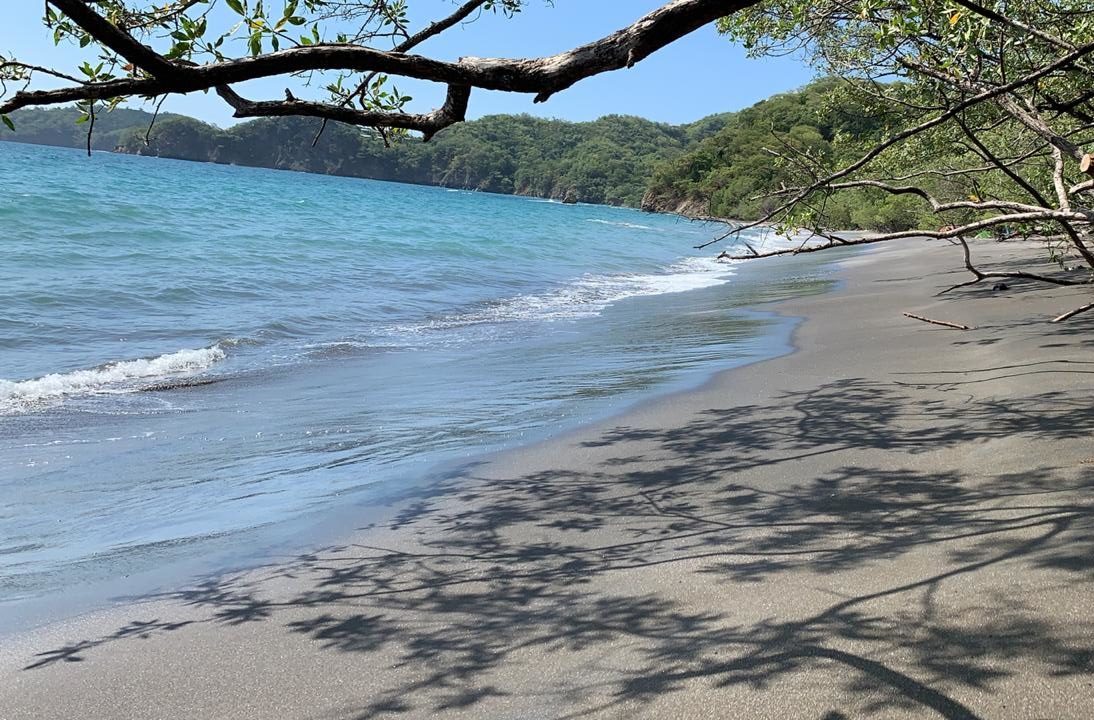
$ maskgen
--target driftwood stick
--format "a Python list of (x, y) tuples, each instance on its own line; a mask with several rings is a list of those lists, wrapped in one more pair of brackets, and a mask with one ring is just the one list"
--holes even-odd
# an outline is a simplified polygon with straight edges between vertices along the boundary
[(955, 329), (962, 330), (970, 330), (975, 328), (964, 325), (929, 318), (905, 312), (902, 314), (907, 317), (928, 323)]
[(1094, 309), (1094, 303), (1089, 303), (1087, 304), (1064, 313), (1053, 319), (1049, 322), (1056, 323), (1061, 322), (1081, 313)]

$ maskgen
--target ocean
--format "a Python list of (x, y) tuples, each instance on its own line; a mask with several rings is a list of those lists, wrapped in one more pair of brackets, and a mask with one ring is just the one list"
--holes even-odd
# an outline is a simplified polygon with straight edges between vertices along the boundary
[(694, 250), (724, 228), (631, 210), (346, 178), (156, 159), (0, 142), (0, 250), (0, 608), (96, 586), (111, 587), (120, 577), (154, 577), (143, 590), (188, 568), (245, 561), (349, 508), (366, 509), (444, 467), (558, 434), (654, 396), (699, 384), (714, 371), (787, 352), (793, 323), (755, 307), (766, 300), (824, 291), (832, 282), (823, 265), (804, 260), (737, 266), (714, 261), (718, 249)]

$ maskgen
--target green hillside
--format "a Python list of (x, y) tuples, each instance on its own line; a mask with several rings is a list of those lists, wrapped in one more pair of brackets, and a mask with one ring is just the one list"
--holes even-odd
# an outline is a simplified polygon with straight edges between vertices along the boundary
[[(506, 193), (514, 193), (594, 203), (638, 206), (655, 165), (680, 155), (695, 142), (722, 128), (731, 115), (715, 115), (690, 125), (674, 126), (627, 116), (610, 115), (592, 122), (577, 123), (527, 116), (489, 116), (450, 128), (429, 143), (406, 141), (388, 148), (376, 133), (330, 122), (313, 148), (312, 143), (321, 122), (311, 118), (258, 119), (224, 129), (183, 116), (160, 116), (149, 133), (150, 113), (121, 109), (97, 118), (92, 147), (144, 155), (362, 177)], [(86, 140), (86, 124), (76, 125), (76, 110), (27, 110), (15, 114), (16, 133), (0, 136), (17, 141), (81, 147)]]
[[(647, 210), (744, 219), (755, 218), (775, 200), (757, 197), (781, 184), (798, 185), (804, 178), (791, 176), (783, 155), (808, 153), (820, 166), (856, 153), (864, 143), (886, 131), (885, 113), (862, 107), (833, 80), (819, 80), (798, 91), (777, 95), (739, 112), (714, 115), (686, 125), (668, 125), (630, 116), (610, 115), (591, 122), (578, 123), (519, 115), (494, 115), (448, 128), (428, 144), (412, 139), (388, 147), (375, 132), (331, 122), (312, 146), (321, 122), (313, 118), (257, 119), (224, 129), (181, 115), (161, 115), (150, 130), (151, 114), (138, 110), (118, 109), (97, 119), (92, 146), (98, 149), (198, 161), (284, 169), (643, 208)], [(911, 198), (874, 195), (865, 192), (845, 195), (824, 210), (830, 227), (899, 228), (914, 222), (920, 213)], [(71, 108), (15, 112), (16, 133), (0, 133), (0, 139), (69, 146), (84, 146), (87, 124), (76, 124), (77, 112)]]

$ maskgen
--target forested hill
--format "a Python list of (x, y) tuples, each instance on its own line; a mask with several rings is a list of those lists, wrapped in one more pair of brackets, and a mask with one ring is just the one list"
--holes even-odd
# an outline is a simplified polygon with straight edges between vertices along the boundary
[[(19, 110), (11, 116), (17, 130), (13, 133), (0, 126), (0, 141), (6, 140), (27, 143), (68, 147), (86, 147), (88, 125), (76, 121), (82, 114), (74, 108)], [(123, 139), (130, 137), (139, 131), (142, 137), (154, 115), (140, 110), (118, 108), (108, 113), (98, 113), (92, 136), (92, 147), (97, 150), (113, 150), (122, 143)], [(184, 116), (161, 114), (157, 122), (187, 120)]]
[[(849, 151), (881, 130), (871, 114), (840, 98), (835, 81), (819, 80), (798, 91), (775, 96), (739, 112), (714, 115), (686, 125), (667, 125), (629, 116), (610, 115), (592, 122), (578, 123), (519, 115), (492, 115), (448, 128), (429, 143), (409, 140), (387, 147), (375, 133), (331, 122), (312, 146), (321, 121), (311, 118), (258, 119), (223, 129), (181, 115), (161, 115), (149, 131), (150, 113), (124, 109), (98, 115), (93, 136), (93, 148), (145, 155), (342, 175), (597, 203), (637, 206), (650, 210), (749, 219), (761, 212), (763, 203), (752, 198), (784, 182), (795, 185), (801, 178), (788, 178), (771, 149), (797, 148), (827, 159)], [(15, 134), (0, 128), (0, 139), (80, 147), (85, 144), (87, 124), (76, 124), (76, 109), (38, 109), (15, 112)], [(898, 227), (913, 222), (908, 198), (877, 197), (862, 203), (863, 197), (847, 195), (847, 204), (832, 217), (834, 226), (875, 228)]]
[[(450, 128), (427, 144), (412, 139), (386, 148), (381, 138), (356, 128), (330, 122), (313, 148), (312, 144), (321, 122), (311, 118), (258, 119), (223, 129), (181, 115), (160, 116), (148, 133), (151, 115), (134, 109), (99, 115), (92, 141), (94, 148), (173, 158), (344, 175), (497, 192), (620, 205), (638, 206), (655, 165), (677, 156), (723, 126), (731, 115), (715, 115), (688, 125), (672, 126), (635, 117), (614, 115), (583, 123), (541, 119), (526, 115), (486, 117)], [(86, 124), (76, 125), (76, 110), (56, 109), (15, 112), (16, 133), (0, 132), (0, 139), (80, 147), (86, 142)]]
[[(821, 79), (795, 92), (773, 96), (729, 117), (722, 127), (680, 154), (656, 166), (641, 205), (645, 210), (752, 220), (783, 201), (769, 194), (774, 189), (801, 185), (804, 178), (791, 174), (790, 168), (798, 163), (785, 163), (784, 158), (812, 158), (816, 168), (831, 167), (858, 158), (866, 148), (902, 122), (902, 117), (888, 109), (863, 105), (863, 97), (836, 79)], [(917, 197), (861, 190), (838, 194), (825, 202), (822, 224), (832, 228), (857, 228), (873, 230), (904, 230), (923, 223), (932, 224), (929, 207)]]

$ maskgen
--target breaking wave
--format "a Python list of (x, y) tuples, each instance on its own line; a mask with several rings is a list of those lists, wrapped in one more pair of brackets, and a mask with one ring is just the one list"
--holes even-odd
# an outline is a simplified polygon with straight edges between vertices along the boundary
[(524, 294), (500, 300), (473, 311), (440, 317), (418, 325), (399, 327), (404, 332), (421, 332), (433, 330), (445, 330), (480, 324), (536, 320), (543, 321), (575, 319), (599, 315), (605, 308), (624, 299), (690, 291), (724, 284), (734, 274), (731, 263), (720, 262), (708, 257), (693, 257), (674, 264), (659, 274), (588, 274), (543, 294)]
[(94, 368), (46, 375), (38, 378), (20, 381), (0, 380), (0, 413), (7, 414), (21, 412), (70, 397), (101, 394), (112, 394), (162, 388), (171, 379), (194, 374), (206, 369), (225, 358), (225, 352), (219, 344), (207, 348), (187, 349), (150, 358), (111, 362)]

